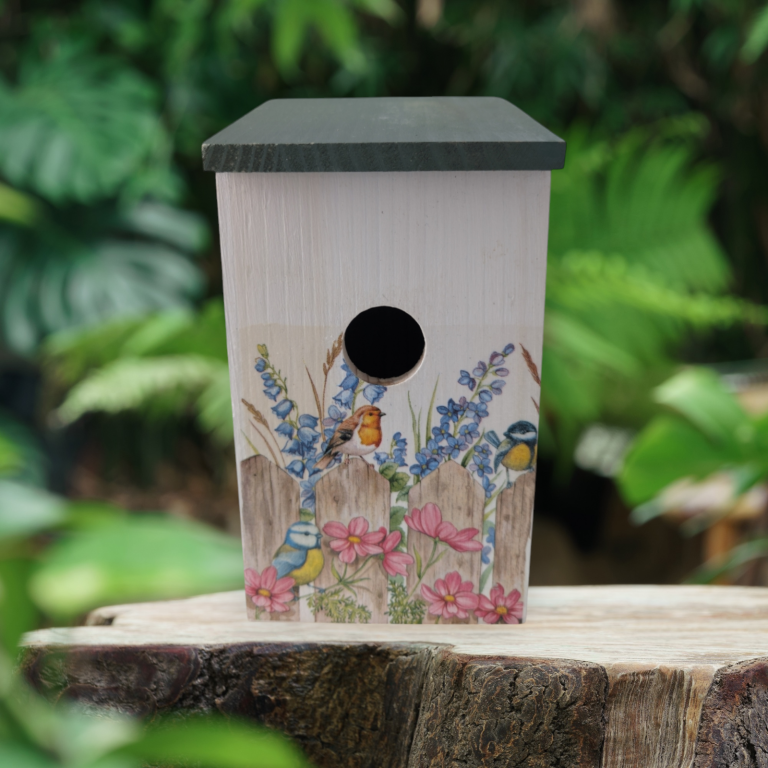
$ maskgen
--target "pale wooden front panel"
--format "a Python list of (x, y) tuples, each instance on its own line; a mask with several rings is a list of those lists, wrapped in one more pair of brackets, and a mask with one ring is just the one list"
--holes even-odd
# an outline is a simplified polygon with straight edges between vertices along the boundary
[[(353, 518), (362, 517), (368, 522), (367, 532), (372, 533), (383, 527), (388, 531), (390, 502), (389, 483), (371, 466), (361, 459), (351, 459), (348, 464), (343, 464), (329, 471), (317, 484), (317, 509), (316, 522), (321, 531), (328, 522), (337, 521), (347, 526)], [(360, 578), (365, 580), (351, 586), (356, 595), (340, 587), (334, 588), (338, 595), (351, 599), (371, 612), (370, 623), (387, 623), (387, 576), (382, 567), (378, 557), (374, 555), (367, 558), (357, 557), (347, 569), (348, 578)], [(344, 573), (344, 564), (339, 560), (339, 556), (330, 546), (330, 538), (324, 535), (322, 545), (326, 566), (314, 583), (314, 587), (327, 589), (337, 582), (328, 566), (332, 561), (339, 573)], [(326, 614), (321, 612), (315, 615), (315, 621), (322, 622), (330, 621)], [(352, 575), (359, 569), (358, 576)]]
[[(288, 452), (290, 440), (275, 433), (282, 422), (254, 366), (262, 344), (290, 390), (289, 398), (303, 416), (327, 417), (344, 377), (343, 356), (337, 354), (325, 374), (328, 355), (352, 318), (364, 309), (384, 304), (404, 309), (420, 323), (428, 345), (422, 367), (411, 379), (389, 388), (378, 404), (383, 411), (381, 452), (387, 452), (395, 432), (408, 439), (405, 473), (415, 464), (414, 420), (418, 422), (422, 447), (430, 437), (425, 426), (439, 426), (437, 407), (475, 394), (458, 382), (461, 370), (472, 372), (479, 362), (512, 344), (516, 347), (503, 364), (509, 371), (503, 391), (488, 404), (488, 414), (479, 426), (480, 433), (494, 430), (500, 438), (510, 425), (522, 419), (537, 425), (540, 387), (522, 353), (525, 347), (533, 364), (540, 369), (550, 172), (217, 174), (229, 353), (238, 461), (258, 452), (275, 460), (280, 467), (296, 469), (297, 456)], [(370, 344), (398, 344), (386, 327), (375, 332)], [(254, 420), (241, 399), (251, 403), (269, 426)], [(494, 524), (494, 499), (489, 499), (484, 512), (488, 524)], [(494, 582), (489, 571), (483, 587), (486, 595)], [(302, 487), (302, 507), (309, 491)], [(506, 476), (495, 482), (497, 493)]]
[[(260, 573), (271, 564), (277, 549), (282, 545), (288, 527), (299, 520), (299, 488), (289, 475), (264, 456), (254, 456), (243, 461), (240, 468), (241, 490), (240, 494), (244, 568), (251, 568)], [(294, 602), (289, 612), (281, 613), (263, 611), (260, 620), (299, 620), (299, 608)], [(248, 618), (254, 619), (255, 609), (251, 600), (246, 596)]]
[[(476, 483), (468, 471), (455, 462), (449, 461), (412, 488), (409, 494), (408, 507), (411, 512), (414, 508), (423, 509), (428, 502), (435, 503), (442, 513), (442, 519), (451, 523), (460, 531), (472, 527), (482, 532), (484, 497), (481, 486)], [(420, 597), (420, 585), (425, 584), (434, 590), (435, 582), (456, 570), (464, 581), (472, 581), (474, 592), (478, 589), (481, 573), (481, 551), (460, 552), (418, 531), (409, 530), (407, 540), (408, 552), (413, 556), (417, 548), (423, 560), (424, 569), (428, 564), (429, 553), (434, 550), (440, 559), (423, 577), (413, 597)], [(407, 583), (409, 595), (417, 586), (418, 579), (415, 572), (409, 572)], [(471, 612), (466, 620), (453, 619), (447, 622), (442, 618), (440, 623), (476, 623), (476, 619)], [(437, 622), (436, 616), (425, 613), (425, 623)]]

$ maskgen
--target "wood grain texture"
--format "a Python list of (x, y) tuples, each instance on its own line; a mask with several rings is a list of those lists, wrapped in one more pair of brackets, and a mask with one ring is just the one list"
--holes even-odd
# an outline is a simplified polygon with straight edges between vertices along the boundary
[[(550, 172), (546, 171), (482, 171), (467, 173), (218, 173), (217, 177), (228, 346), (235, 420), (236, 456), (243, 461), (256, 450), (266, 455), (292, 443), (302, 415), (306, 424), (318, 419), (335, 424), (336, 415), (375, 397), (383, 413), (380, 452), (388, 452), (395, 434), (406, 441), (403, 473), (416, 463), (416, 450), (427, 443), (450, 401), (483, 408), (479, 413), (457, 417), (467, 429), (470, 420), (480, 420), (478, 432), (493, 430), (499, 435), (520, 419), (538, 423), (536, 406), (541, 394), (521, 352), (524, 348), (540, 361), (542, 338)], [(375, 395), (341, 389), (346, 377), (343, 354), (327, 356), (356, 314), (382, 304), (397, 307), (416, 319), (427, 341), (423, 363), (411, 378)], [(460, 373), (489, 365), (501, 357), (508, 375), (479, 377), (473, 390), (459, 383)], [(306, 482), (308, 472), (294, 446), (279, 458)], [(371, 333), (371, 346), (395, 344), (387, 327)], [(292, 439), (271, 440), (278, 427)], [(305, 504), (312, 508), (311, 488), (304, 487)], [(256, 425), (246, 403), (264, 418)], [(477, 589), (480, 576), (472, 564), (472, 580)], [(274, 373), (281, 386), (264, 384)], [(320, 449), (318, 441), (303, 451)], [(364, 458), (373, 466), (373, 454)], [(480, 518), (472, 526), (482, 528)]]
[[(288, 527), (299, 520), (300, 498), (300, 488), (285, 471), (263, 456), (252, 456), (240, 463), (241, 522), (244, 566), (260, 572), (271, 564), (276, 551), (283, 542)], [(263, 613), (260, 619), (274, 621), (299, 621), (299, 612), (295, 606), (285, 613)], [(251, 601), (246, 598), (247, 617), (254, 618), (255, 610)]]
[[(316, 522), (321, 531), (328, 522), (337, 521), (346, 526), (355, 517), (363, 516), (369, 523), (369, 533), (383, 527), (389, 532), (390, 498), (389, 482), (372, 466), (361, 459), (352, 458), (348, 463), (343, 463), (321, 478), (316, 485)], [(371, 622), (378, 623), (387, 623), (387, 576), (378, 561), (369, 561), (369, 565), (359, 575), (367, 580), (357, 585), (358, 603), (365, 605), (371, 612)], [(329, 546), (329, 538), (324, 535), (322, 543), (326, 566), (315, 582), (316, 587), (327, 589), (336, 582), (328, 564), (333, 560), (339, 570), (343, 570), (343, 563), (339, 563), (337, 554)], [(314, 617), (317, 622), (329, 621), (323, 613), (319, 613)], [(360, 565), (353, 563), (349, 568), (350, 575)]]
[[(458, 530), (474, 528), (481, 532), (483, 527), (484, 494), (481, 486), (473, 480), (470, 472), (452, 460), (444, 463), (412, 488), (408, 497), (408, 510), (421, 509), (428, 503), (436, 504), (442, 512), (443, 520), (452, 523)], [(423, 583), (433, 589), (436, 579), (444, 579), (449, 572), (458, 571), (464, 580), (471, 581), (476, 592), (478, 588), (482, 569), (481, 552), (459, 552), (440, 544), (436, 552), (446, 549), (446, 554), (424, 576)], [(408, 530), (407, 551), (413, 556), (418, 549), (425, 568), (433, 545), (433, 539), (418, 531)], [(412, 571), (408, 575), (407, 584), (409, 592), (417, 585), (417, 575)], [(468, 619), (451, 619), (448, 623), (473, 623), (478, 620), (471, 613)], [(425, 621), (435, 622), (437, 618), (428, 614)], [(449, 620), (441, 619), (443, 623)]]
[(547, 170), (564, 167), (565, 143), (509, 102), (491, 97), (385, 97), (358, 99), (289, 99), (268, 101), (206, 141), (202, 147), (205, 170), (221, 172), (273, 173), (278, 172), (342, 172)]
[(253, 623), (242, 619), (242, 592), (160, 603), (108, 607), (92, 613), (89, 626), (63, 630), (42, 630), (27, 637), (22, 667), (38, 689), (49, 695), (153, 717), (156, 713), (218, 710), (257, 719), (291, 734), (321, 768), (353, 766), (498, 768), (502, 766), (576, 766), (588, 768), (764, 768), (768, 745), (768, 589), (712, 587), (586, 587), (578, 588), (532, 588), (528, 623), (503, 629), (488, 626), (364, 625)]
[[(527, 588), (530, 565), (531, 537), (536, 479), (536, 470), (518, 475), (511, 488), (503, 490), (497, 499), (495, 525), (496, 530), (495, 537), (496, 544), (493, 565), (493, 583), (501, 583), (506, 593), (516, 588), (525, 597)], [(525, 600), (523, 606), (523, 620), (525, 620), (527, 605)]]

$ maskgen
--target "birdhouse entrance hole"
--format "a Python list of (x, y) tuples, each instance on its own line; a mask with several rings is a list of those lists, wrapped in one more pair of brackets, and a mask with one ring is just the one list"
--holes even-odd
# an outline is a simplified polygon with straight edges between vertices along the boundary
[(370, 383), (388, 385), (396, 384), (406, 380), (416, 373), (424, 358), (426, 344), (423, 332), (417, 321), (405, 311), (389, 306), (379, 306), (365, 310), (357, 315), (347, 326), (344, 336), (344, 353), (348, 365), (357, 376)]

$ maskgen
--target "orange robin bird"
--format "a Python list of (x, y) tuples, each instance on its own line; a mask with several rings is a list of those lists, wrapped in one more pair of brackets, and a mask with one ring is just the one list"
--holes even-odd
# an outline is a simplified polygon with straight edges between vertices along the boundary
[(337, 454), (341, 453), (347, 456), (362, 456), (370, 454), (378, 448), (382, 441), (382, 434), (380, 420), (385, 414), (377, 407), (370, 405), (366, 405), (359, 408), (339, 425), (330, 439), (322, 456), (315, 466), (319, 469), (325, 469), (333, 460)]

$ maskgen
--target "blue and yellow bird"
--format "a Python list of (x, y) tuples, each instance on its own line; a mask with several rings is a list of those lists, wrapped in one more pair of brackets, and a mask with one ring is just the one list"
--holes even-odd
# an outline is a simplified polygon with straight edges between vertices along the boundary
[(294, 523), (287, 530), (284, 542), (277, 550), (271, 563), (276, 569), (278, 579), (286, 576), (294, 579), (296, 586), (304, 585), (313, 581), (320, 573), (324, 564), (324, 558), (320, 543), (322, 534), (315, 524), (307, 521)]
[(494, 470), (498, 471), (500, 465), (507, 469), (507, 480), (509, 486), (509, 471), (526, 472), (534, 469), (537, 458), (537, 428), (530, 422), (522, 420), (514, 423), (504, 433), (505, 440), (499, 442), (497, 435), (493, 432), (487, 433), (488, 440), (497, 450), (494, 460)]

